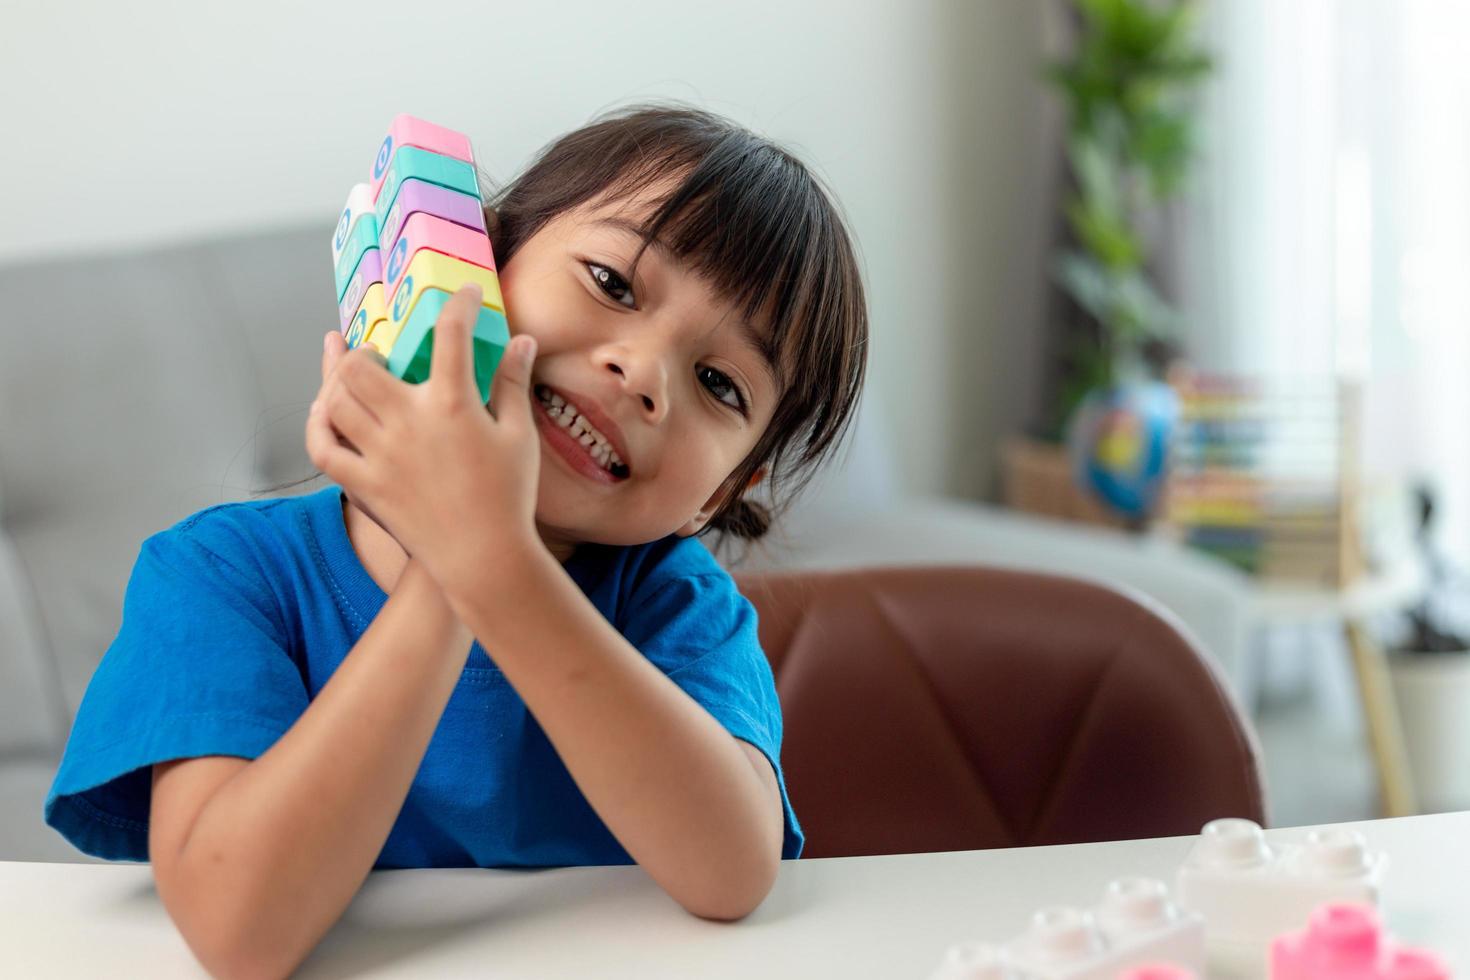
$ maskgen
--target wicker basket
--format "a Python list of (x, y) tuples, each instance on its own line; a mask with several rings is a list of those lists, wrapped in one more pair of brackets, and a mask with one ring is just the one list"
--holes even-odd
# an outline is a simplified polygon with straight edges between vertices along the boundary
[(1003, 449), (1004, 498), (1007, 506), (1020, 511), (1055, 518), (1117, 528), (1128, 528), (1128, 522), (1113, 513), (1077, 485), (1068, 451), (1065, 446), (1043, 442), (1022, 436), (1014, 436), (1008, 439)]

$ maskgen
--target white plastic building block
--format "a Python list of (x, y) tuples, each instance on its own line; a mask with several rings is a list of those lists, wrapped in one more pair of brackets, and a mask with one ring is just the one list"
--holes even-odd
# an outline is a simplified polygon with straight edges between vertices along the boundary
[(980, 942), (964, 942), (950, 947), (939, 967), (930, 975), (930, 980), (1018, 980), (1014, 971), (1005, 963), (1000, 948), (992, 944)]
[(1228, 818), (1208, 823), (1178, 873), (1177, 890), (1181, 905), (1205, 919), (1207, 948), (1213, 964), (1263, 969), (1267, 947), (1276, 935), (1305, 926), (1313, 910), (1326, 902), (1356, 902), (1376, 905), (1386, 862), (1385, 854), (1370, 851), (1360, 833), (1344, 828), (1326, 828), (1312, 831), (1303, 845), (1268, 845), (1260, 826), (1251, 820)]
[(1170, 899), (1165, 883), (1149, 878), (1125, 878), (1110, 882), (1099, 905), (1091, 909), (1054, 906), (1034, 913), (1029, 930), (998, 948), (975, 943), (951, 947), (943, 964), (930, 980), (1113, 980), (1122, 970), (1165, 962), (1199, 974), (1205, 965), (1204, 924), (1199, 916), (1184, 911)]

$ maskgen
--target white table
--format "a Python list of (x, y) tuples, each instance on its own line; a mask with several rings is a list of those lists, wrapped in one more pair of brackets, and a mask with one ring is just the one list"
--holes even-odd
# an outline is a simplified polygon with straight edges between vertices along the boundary
[[(1053, 904), (1093, 905), (1111, 878), (1142, 874), (1169, 880), (1195, 838), (1185, 837), (1084, 845), (785, 862), (772, 893), (754, 914), (738, 924), (710, 923), (685, 914), (637, 867), (559, 869), (547, 871), (423, 870), (374, 872), (347, 912), (298, 974), (303, 977), (656, 978), (869, 978), (925, 980), (950, 943), (967, 939), (1002, 941), (1022, 930), (1034, 909)], [(0, 863), (0, 975), (30, 978), (115, 976), (203, 977), (160, 905), (147, 866), (14, 863)], [(1402, 942), (1434, 949), (1463, 977), (1470, 962), (1470, 812), (1354, 823), (1373, 846), (1390, 854), (1383, 904), (1388, 926)], [(1307, 828), (1268, 831), (1273, 840), (1299, 840)]]

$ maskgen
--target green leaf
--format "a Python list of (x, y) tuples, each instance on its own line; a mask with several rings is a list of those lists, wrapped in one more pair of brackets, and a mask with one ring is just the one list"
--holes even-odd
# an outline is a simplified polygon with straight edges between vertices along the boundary
[(1128, 223), (1119, 216), (1089, 206), (1082, 199), (1075, 199), (1066, 206), (1066, 213), (1074, 231), (1083, 245), (1105, 265), (1114, 269), (1126, 269), (1136, 267), (1142, 259), (1141, 246)]

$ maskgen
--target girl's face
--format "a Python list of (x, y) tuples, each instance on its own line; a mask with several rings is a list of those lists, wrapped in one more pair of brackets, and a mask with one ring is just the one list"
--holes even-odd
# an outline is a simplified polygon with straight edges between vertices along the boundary
[[(718, 300), (709, 286), (656, 244), (644, 251), (635, 280), (627, 277), (641, 238), (635, 229), (650, 209), (646, 198), (610, 204), (594, 201), (552, 219), (523, 244), (499, 274), (511, 333), (531, 333), (539, 344), (532, 376), (533, 410), (540, 438), (541, 460), (536, 519), (544, 543), (562, 561), (579, 542), (639, 545), (675, 533), (691, 535), (705, 525), (722, 498), (722, 486), (760, 439), (775, 410), (778, 393), (774, 372), (754, 341), (758, 325), (743, 325), (739, 310)], [(600, 436), (587, 448), (569, 434), (582, 427), (582, 414)], [(576, 407), (576, 418), (546, 399), (552, 395)], [(603, 438), (617, 455), (607, 456)]]

